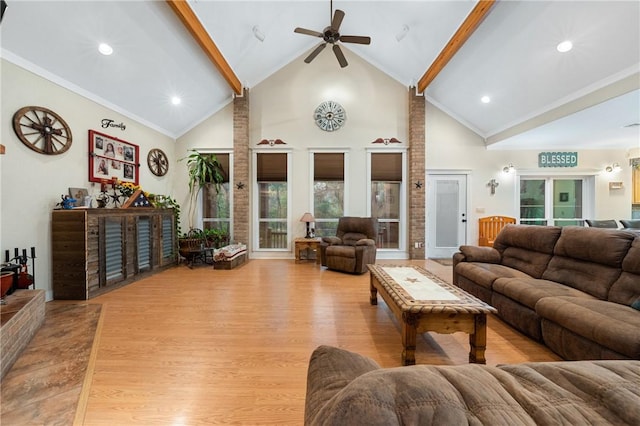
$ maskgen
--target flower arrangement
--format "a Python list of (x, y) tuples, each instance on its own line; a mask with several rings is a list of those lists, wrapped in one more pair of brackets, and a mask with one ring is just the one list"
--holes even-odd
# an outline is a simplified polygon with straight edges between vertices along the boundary
[(140, 186), (135, 184), (131, 182), (122, 182), (118, 181), (115, 186), (115, 187), (125, 198), (129, 198), (133, 193), (139, 189), (140, 189)]

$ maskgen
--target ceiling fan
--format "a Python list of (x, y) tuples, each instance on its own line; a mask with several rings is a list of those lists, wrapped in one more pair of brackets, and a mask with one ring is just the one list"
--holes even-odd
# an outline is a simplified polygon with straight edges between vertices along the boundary
[(298, 27), (293, 32), (321, 38), (324, 40), (304, 59), (304, 63), (310, 63), (326, 46), (328, 42), (334, 46), (332, 48), (339, 63), (342, 68), (346, 67), (348, 63), (340, 47), (337, 43), (338, 42), (363, 44), (367, 45), (371, 43), (371, 38), (367, 36), (340, 35), (339, 30), (345, 14), (342, 10), (336, 9), (334, 14), (331, 0), (330, 9), (330, 14), (331, 24), (322, 31), (324, 32), (320, 32)]

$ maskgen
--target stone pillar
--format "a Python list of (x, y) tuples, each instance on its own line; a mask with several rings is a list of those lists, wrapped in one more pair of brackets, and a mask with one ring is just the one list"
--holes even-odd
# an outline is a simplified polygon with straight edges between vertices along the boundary
[(252, 186), (249, 181), (250, 174), (249, 165), (249, 89), (243, 89), (243, 96), (235, 96), (233, 103), (233, 131), (234, 153), (233, 182), (234, 182), (233, 195), (233, 237), (235, 241), (249, 245), (250, 241), (250, 190)]
[[(408, 218), (409, 224), (408, 232), (409, 238), (409, 259), (425, 259), (425, 224), (426, 218), (425, 211), (426, 189), (425, 174), (426, 170), (425, 161), (425, 97), (416, 93), (416, 87), (409, 87), (409, 175), (407, 185), (409, 204)], [(423, 244), (419, 249), (415, 247), (416, 243)]]

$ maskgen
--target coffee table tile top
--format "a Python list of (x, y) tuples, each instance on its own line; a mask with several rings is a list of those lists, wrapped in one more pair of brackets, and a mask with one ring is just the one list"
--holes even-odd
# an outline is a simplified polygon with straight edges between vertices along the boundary
[[(418, 266), (410, 265), (368, 265), (371, 274), (375, 276), (401, 310), (413, 313), (497, 313), (496, 309), (488, 304), (456, 287), (447, 283), (428, 271)], [(426, 295), (434, 295), (432, 299), (424, 299), (413, 297), (429, 297)], [(441, 289), (434, 290), (434, 286)], [(397, 279), (403, 280), (398, 283)]]

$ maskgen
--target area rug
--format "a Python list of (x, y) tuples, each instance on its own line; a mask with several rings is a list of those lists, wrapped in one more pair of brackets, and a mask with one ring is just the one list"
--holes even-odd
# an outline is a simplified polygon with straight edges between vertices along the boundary
[(453, 261), (452, 258), (431, 258), (430, 260), (434, 261), (444, 266), (451, 266), (453, 265)]

